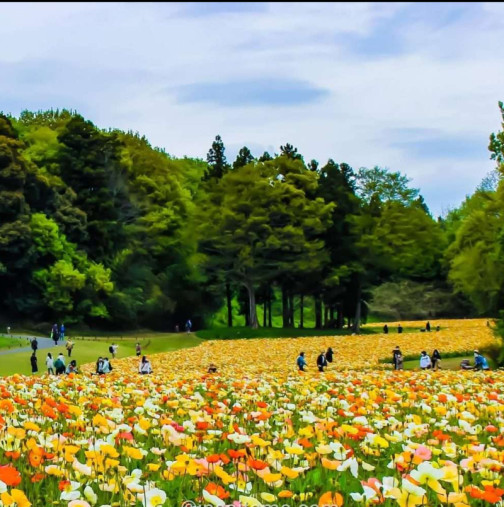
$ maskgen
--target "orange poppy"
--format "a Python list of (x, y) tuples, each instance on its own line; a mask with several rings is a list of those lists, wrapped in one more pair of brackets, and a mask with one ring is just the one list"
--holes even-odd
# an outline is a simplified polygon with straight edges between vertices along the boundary
[(16, 486), (20, 484), (21, 480), (21, 475), (17, 469), (10, 465), (0, 466), (0, 481), (4, 482), (8, 486)]

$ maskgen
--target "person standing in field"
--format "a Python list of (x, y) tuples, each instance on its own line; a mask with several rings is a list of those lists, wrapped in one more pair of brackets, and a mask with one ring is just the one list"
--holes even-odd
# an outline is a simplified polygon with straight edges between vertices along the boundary
[(403, 326), (402, 328), (401, 324), (398, 324), (398, 332), (400, 335), (403, 331)]
[(426, 331), (429, 332), (431, 331), (431, 326), (429, 320), (426, 325)]
[(388, 334), (389, 331), (388, 326), (386, 323), (383, 327), (383, 330), (384, 334)]
[(60, 327), (60, 332), (59, 336), (62, 341), (64, 340), (65, 336), (65, 325), (62, 323)]
[(140, 356), (141, 354), (141, 348), (140, 343), (137, 343), (136, 346), (136, 356)]
[(186, 330), (187, 333), (189, 334), (191, 332), (192, 324), (191, 320), (189, 319), (188, 319), (185, 326)]
[(35, 354), (38, 348), (38, 342), (36, 338), (33, 338), (32, 342), (31, 340), (31, 347), (34, 352)]
[(333, 361), (333, 351), (331, 347), (329, 347), (325, 355), (325, 357), (328, 363), (332, 363)]
[(37, 359), (35, 351), (33, 351), (30, 360), (31, 365), (32, 373), (33, 374), (38, 372), (38, 368)]
[(57, 375), (65, 373), (65, 368), (66, 368), (64, 356), (61, 352), (54, 363), (55, 371), (56, 375)]
[(323, 350), (319, 356), (318, 356), (317, 360), (317, 364), (319, 371), (320, 372), (324, 372), (324, 367), (328, 366), (327, 365), (327, 362), (324, 351)]
[(393, 359), (394, 369), (397, 370), (402, 369), (403, 364), (402, 353), (399, 347), (397, 345), (393, 351)]
[(66, 347), (68, 355), (68, 357), (71, 357), (72, 349), (73, 351), (74, 344), (71, 340), (67, 341)]
[(50, 374), (54, 375), (54, 362), (52, 356), (53, 355), (49, 352), (47, 355), (46, 360), (46, 365), (48, 370), (48, 374)]

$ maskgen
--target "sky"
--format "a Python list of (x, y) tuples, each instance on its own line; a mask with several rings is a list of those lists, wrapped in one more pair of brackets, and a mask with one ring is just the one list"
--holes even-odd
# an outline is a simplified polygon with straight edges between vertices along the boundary
[(329, 158), (358, 168), (378, 166), (409, 175), (412, 186), (420, 190), (435, 217), (460, 204), (495, 166), (488, 151), (489, 134), (502, 129), (498, 101), (504, 99), (504, 3), (130, 3), (0, 3), (0, 111), (17, 115), (23, 110), (63, 108), (76, 110), (99, 127), (137, 131), (172, 155), (205, 158), (215, 136), (221, 134), (231, 163), (242, 146), (247, 145), (256, 157), (267, 151), (278, 154), (280, 145), (291, 142), (307, 160), (316, 159), (323, 165)]

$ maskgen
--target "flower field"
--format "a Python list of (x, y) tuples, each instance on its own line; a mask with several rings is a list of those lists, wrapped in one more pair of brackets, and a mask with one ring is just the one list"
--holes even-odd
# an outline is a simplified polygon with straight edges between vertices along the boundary
[[(257, 506), (262, 505), (343, 505), (456, 506), (501, 504), (504, 493), (504, 376), (502, 372), (442, 371), (396, 372), (377, 367), (378, 359), (390, 356), (393, 347), (398, 344), (406, 355), (437, 348), (442, 352), (479, 348), (495, 341), (483, 320), (441, 322), (440, 332), (336, 337), (208, 342), (196, 348), (151, 356), (154, 375), (137, 375), (137, 357), (115, 361), (113, 373), (100, 377), (85, 375), (40, 378), (16, 376), (0, 379), (0, 506), (148, 506), (213, 505)], [(335, 362), (323, 375), (315, 369), (315, 357), (330, 345), (335, 351)], [(300, 350), (307, 352), (308, 372), (297, 373), (294, 362)], [(205, 373), (210, 361), (218, 366), (218, 374)]]

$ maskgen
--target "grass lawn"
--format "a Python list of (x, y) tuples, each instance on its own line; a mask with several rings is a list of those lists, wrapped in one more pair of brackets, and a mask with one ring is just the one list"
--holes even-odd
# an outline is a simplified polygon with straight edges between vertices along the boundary
[[(229, 339), (252, 338), (279, 338), (300, 337), (323, 336), (328, 336), (351, 335), (353, 330), (347, 328), (341, 329), (286, 328), (277, 327), (252, 329), (247, 327), (220, 327), (218, 328), (205, 329), (195, 331), (196, 336), (203, 339)], [(382, 325), (377, 327), (370, 325), (361, 328), (361, 334), (366, 334), (383, 333)], [(416, 328), (403, 327), (403, 333), (414, 332), (419, 330)], [(389, 331), (390, 335), (397, 334), (395, 327)]]
[(4, 336), (0, 336), (0, 350), (23, 347), (27, 345), (25, 340), (19, 338), (15, 338)]
[[(177, 334), (155, 333), (150, 332), (141, 338), (135, 337), (98, 337), (94, 339), (78, 339), (72, 338), (75, 344), (71, 359), (76, 359), (78, 366), (86, 363), (95, 362), (100, 355), (111, 358), (108, 348), (114, 341), (118, 346), (118, 358), (126, 357), (135, 355), (135, 346), (138, 341), (141, 345), (143, 354), (147, 355), (162, 352), (166, 352), (184, 348), (197, 346), (202, 340), (191, 334), (181, 333)], [(30, 361), (31, 351), (0, 355), (0, 376), (12, 375), (16, 373), (31, 374), (31, 368)], [(69, 362), (65, 346), (59, 345), (46, 349), (39, 349), (37, 354), (39, 375), (46, 373), (45, 359), (50, 351), (54, 359), (61, 351), (65, 356), (66, 365)], [(115, 363), (112, 358), (112, 365)]]

